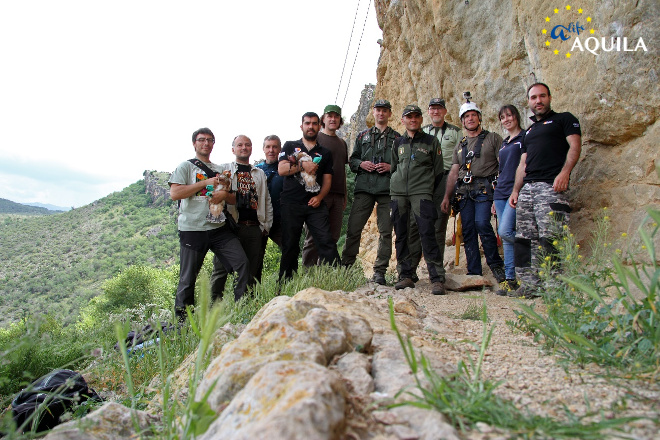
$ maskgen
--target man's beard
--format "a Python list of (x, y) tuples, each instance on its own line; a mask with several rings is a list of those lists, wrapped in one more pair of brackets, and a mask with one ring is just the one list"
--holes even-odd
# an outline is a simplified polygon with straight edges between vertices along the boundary
[(303, 133), (303, 138), (308, 141), (316, 141), (317, 137), (318, 137), (318, 133), (316, 133), (312, 136), (308, 135), (307, 133)]

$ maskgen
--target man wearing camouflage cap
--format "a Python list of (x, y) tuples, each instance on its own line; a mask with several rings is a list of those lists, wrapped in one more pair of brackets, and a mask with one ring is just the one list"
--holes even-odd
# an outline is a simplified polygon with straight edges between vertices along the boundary
[[(423, 131), (436, 137), (440, 143), (444, 169), (442, 176), (437, 176), (434, 186), (433, 200), (438, 212), (438, 218), (435, 223), (435, 233), (439, 251), (439, 260), (444, 263), (444, 256), (446, 233), (449, 215), (439, 209), (445, 193), (448, 174), (451, 168), (453, 151), (462, 137), (460, 128), (445, 121), (447, 111), (444, 98), (432, 98), (429, 103), (428, 112), (431, 123), (423, 127)], [(411, 221), (409, 240), (413, 280), (415, 280), (416, 273), (422, 254), (421, 244), (416, 223)], [(444, 281), (445, 273), (443, 264), (440, 271), (440, 275)]]
[(437, 177), (443, 175), (444, 167), (440, 145), (437, 138), (422, 131), (421, 126), (423, 119), (421, 109), (415, 105), (407, 105), (402, 114), (402, 123), (406, 129), (403, 135), (396, 140), (392, 158), (390, 190), (391, 199), (391, 216), (396, 236), (395, 245), (398, 264), (400, 268), (399, 281), (395, 286), (396, 290), (414, 286), (408, 239), (411, 212), (414, 215), (418, 228), (430, 278), (432, 283), (431, 293), (438, 295), (445, 294), (444, 279), (440, 276), (443, 262), (439, 258), (439, 251), (434, 226), (437, 219), (437, 210), (433, 202), (434, 185)]
[(342, 255), (342, 264), (346, 266), (354, 264), (359, 250), (361, 234), (363, 229), (373, 210), (375, 204), (377, 204), (377, 223), (379, 234), (377, 257), (373, 268), (374, 272), (372, 281), (381, 285), (386, 285), (385, 275), (392, 252), (392, 225), (390, 215), (390, 173), (393, 144), (400, 134), (387, 125), (392, 114), (390, 102), (382, 99), (375, 101), (373, 108), (373, 113), (375, 121), (374, 127), (363, 131), (357, 136), (354, 148), (349, 161), (350, 168), (356, 175), (355, 181), (354, 198), (348, 221), (348, 226), (345, 245)]
[[(321, 118), (322, 131), (318, 133), (318, 143), (332, 153), (333, 161), (333, 171), (332, 184), (329, 192), (324, 199), (328, 209), (331, 236), (336, 246), (340, 237), (344, 212), (347, 203), (346, 172), (345, 166), (348, 162), (348, 150), (346, 142), (335, 133), (343, 124), (340, 107), (336, 105), (327, 105)], [(308, 267), (318, 264), (319, 256), (310, 233), (308, 229), (302, 253), (303, 266)]]

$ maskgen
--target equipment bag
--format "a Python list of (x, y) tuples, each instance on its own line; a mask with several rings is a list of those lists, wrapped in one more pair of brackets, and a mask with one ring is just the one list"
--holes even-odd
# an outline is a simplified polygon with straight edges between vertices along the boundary
[(20, 432), (27, 432), (33, 429), (37, 432), (48, 430), (53, 428), (60, 423), (60, 417), (76, 403), (80, 403), (90, 400), (103, 401), (94, 390), (88, 388), (87, 384), (83, 377), (77, 372), (65, 369), (59, 369), (39, 378), (15, 397), (11, 404), (13, 418)]

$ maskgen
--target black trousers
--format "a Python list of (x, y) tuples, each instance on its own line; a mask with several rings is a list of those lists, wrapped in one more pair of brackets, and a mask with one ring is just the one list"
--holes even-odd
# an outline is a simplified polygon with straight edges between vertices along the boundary
[(238, 276), (234, 291), (235, 299), (239, 300), (245, 292), (249, 278), (249, 262), (236, 235), (230, 231), (228, 226), (206, 231), (179, 231), (180, 243), (180, 277), (175, 300), (175, 313), (178, 319), (185, 319), (185, 310), (187, 306), (194, 306), (194, 291), (196, 280), (208, 250), (211, 250), (227, 269), (236, 272)]
[(282, 232), (282, 254), (280, 264), (279, 279), (290, 279), (298, 268), (298, 258), (300, 251), (300, 237), (305, 223), (313, 237), (321, 262), (326, 264), (335, 265), (339, 264), (339, 255), (330, 231), (328, 207), (323, 202), (317, 209), (307, 205), (295, 204), (288, 204), (282, 201), (281, 206)]

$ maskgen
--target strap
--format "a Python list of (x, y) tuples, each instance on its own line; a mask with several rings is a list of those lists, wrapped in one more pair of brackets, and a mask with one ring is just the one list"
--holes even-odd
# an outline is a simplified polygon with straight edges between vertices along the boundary
[(206, 173), (208, 177), (215, 177), (218, 173), (212, 170), (205, 164), (200, 160), (196, 158), (192, 158), (194, 159), (189, 159), (189, 162), (201, 169)]

